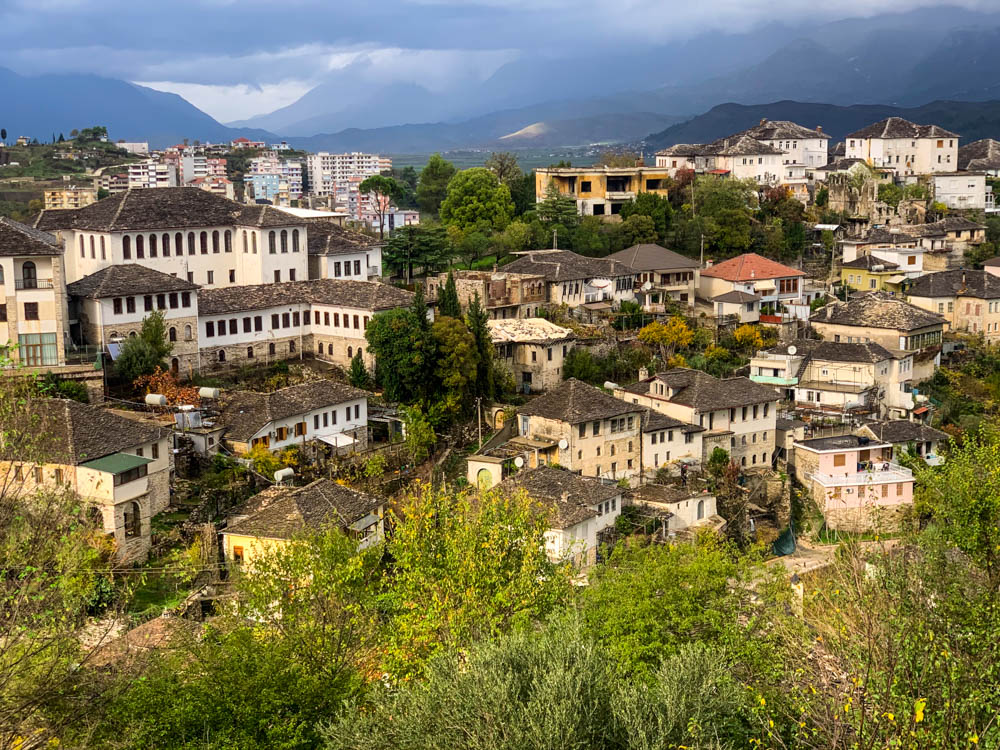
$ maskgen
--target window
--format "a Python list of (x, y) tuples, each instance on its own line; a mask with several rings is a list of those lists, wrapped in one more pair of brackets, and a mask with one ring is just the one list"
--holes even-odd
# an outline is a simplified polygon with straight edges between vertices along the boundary
[(116, 315), (121, 315), (123, 311), (123, 302), (122, 298), (113, 298), (113, 313)]
[(552, 361), (552, 349), (550, 346), (547, 350), (547, 359), (548, 361)]
[(586, 424), (585, 423), (579, 425), (579, 437), (581, 438), (585, 438), (586, 436)]
[(597, 437), (600, 433), (600, 428), (601, 424), (600, 421), (594, 421), (592, 424), (592, 435)]
[(79, 243), (80, 257), (85, 257), (85, 240), (82, 234), (79, 237)]
[[(225, 350), (220, 349), (217, 353), (218, 362), (225, 362), (226, 360), (226, 354)], [(220, 335), (221, 333), (221, 328), (220, 330)]]
[(299, 422), (295, 424), (295, 428), (294, 433), (296, 437), (305, 436), (307, 431), (307, 422)]
[(353, 358), (353, 348), (350, 346), (348, 346), (347, 351), (347, 355), (349, 359)]
[(175, 254), (179, 256), (183, 254), (183, 235), (180, 233), (176, 233), (174, 236), (174, 246)]
[(294, 340), (293, 341), (289, 341), (289, 351), (290, 353), (294, 353), (296, 349), (296, 344)]
[(273, 273), (275, 283), (280, 283), (281, 279), (281, 271), (276, 269)]
[(277, 440), (282, 441), (287, 439), (288, 435), (288, 428), (283, 426), (277, 428), (276, 432)]
[(292, 252), (299, 252), (299, 230), (295, 229), (292, 232)]
[(207, 231), (201, 231), (200, 234), (200, 248), (201, 254), (208, 254), (208, 235)]
[[(123, 259), (127, 260), (131, 260), (131, 240), (130, 236), (126, 235), (122, 238)], [(81, 255), (83, 255), (83, 239), (81, 235), (80, 243), (81, 241)]]
[(248, 359), (251, 359), (255, 357), (254, 350), (253, 346), (248, 346), (247, 349), (247, 353), (246, 355)]
[(254, 331), (259, 332), (263, 330), (262, 321), (262, 316), (254, 316)]
[(229, 272), (229, 282), (231, 283), (235, 283), (236, 281), (236, 276), (235, 269), (230, 269)]
[(225, 230), (224, 235), (224, 246), (225, 252), (230, 253), (232, 252), (232, 234), (231, 230)]
[(589, 180), (581, 180), (580, 185), (580, 192), (590, 192), (592, 189), (592, 182)]
[(166, 301), (166, 295), (162, 294), (158, 294), (156, 297), (157, 309), (160, 310), (166, 309), (167, 306)]
[(355, 404), (354, 409), (354, 415), (356, 420), (360, 418), (360, 405)]
[(196, 251), (195, 248), (195, 236), (194, 232), (189, 232), (187, 236), (187, 241), (188, 255), (194, 255)]
[(39, 320), (39, 308), (37, 302), (26, 302), (24, 305), (24, 320)]
[(151, 447), (151, 457), (155, 460), (159, 459), (159, 443), (153, 443)]
[(531, 355), (532, 359), (532, 363), (537, 361), (537, 352), (533, 350), (532, 350)]
[(170, 257), (170, 236), (167, 232), (162, 235), (162, 253), (164, 257)]
[(95, 242), (94, 237), (92, 234), (89, 239), (90, 252), (90, 256), (92, 259), (96, 257), (95, 248)]
[(269, 254), (276, 254), (276, 235), (274, 231), (270, 231), (268, 235)]
[(176, 309), (179, 305), (179, 299), (178, 294), (175, 292), (169, 294), (168, 299), (170, 309)]
[(249, 333), (252, 329), (252, 320), (249, 316), (243, 318), (243, 331)]
[(342, 274), (341, 273), (341, 264), (339, 261), (334, 263), (334, 276), (339, 278)]
[(290, 316), (288, 312), (281, 314), (281, 324), (282, 328), (288, 328), (290, 325)]
[(155, 234), (151, 234), (149, 238), (149, 257), (153, 258), (157, 257), (157, 237)]
[(207, 321), (205, 328), (206, 333), (206, 337), (214, 337), (215, 333), (215, 326), (214, 321)]
[(229, 320), (229, 331), (230, 335), (238, 335), (238, 320), (235, 318)]
[[(326, 311), (323, 315), (323, 323), (326, 327), (330, 325), (330, 313)], [(316, 323), (319, 324), (319, 313), (317, 310), (316, 315)]]
[(208, 272), (207, 270), (207, 284), (211, 285), (214, 284), (214, 272), (213, 270), (209, 270)]
[(244, 549), (242, 546), (234, 545), (232, 549), (232, 556), (234, 564), (242, 564), (244, 561)]
[(193, 336), (193, 330), (191, 325), (185, 325), (185, 340), (188, 341), (192, 340)]
[(257, 236), (254, 232), (251, 236), (251, 240), (252, 254), (257, 254)]
[(335, 327), (339, 327), (340, 325), (340, 317), (339, 313), (334, 313), (334, 319), (333, 326)]
[(353, 319), (353, 325), (354, 329), (358, 329), (360, 328), (359, 323), (359, 316), (354, 314)]
[(168, 338), (170, 342), (177, 342), (177, 332), (175, 327), (170, 327), (168, 333)]
[(288, 253), (288, 234), (287, 230), (281, 230), (280, 236), (281, 246), (281, 253)]
[(300, 313), (297, 311), (292, 313), (292, 325), (298, 327), (300, 324)]
[[(141, 532), (141, 524), (140, 507), (137, 502), (129, 502), (126, 507), (123, 516), (125, 534), (126, 538), (134, 538), (140, 536)], [(120, 484), (119, 479), (124, 475), (115, 475), (115, 485)], [(145, 466), (139, 468), (145, 469)], [(132, 470), (129, 472), (124, 473), (129, 474)]]
[(833, 458), (833, 466), (846, 466), (846, 454), (836, 454)]
[(276, 353), (276, 344), (272, 342), (271, 342), (268, 347), (270, 356), (271, 355), (275, 355)]
[(360, 260), (355, 260), (354, 263), (354, 274), (358, 277), (361, 273)]

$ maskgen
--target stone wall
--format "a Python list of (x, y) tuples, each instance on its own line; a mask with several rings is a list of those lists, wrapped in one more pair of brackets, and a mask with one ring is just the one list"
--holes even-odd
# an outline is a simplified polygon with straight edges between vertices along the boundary
[(864, 505), (860, 507), (836, 509), (824, 511), (824, 515), (827, 527), (832, 530), (859, 533), (876, 531), (881, 532), (891, 532), (899, 530), (910, 512), (912, 506), (908, 504), (890, 506)]
[[(257, 342), (253, 344), (235, 344), (203, 348), (201, 352), (200, 363), (202, 373), (215, 370), (223, 370), (231, 367), (246, 364), (266, 364), (276, 361), (299, 358), (310, 353), (311, 336), (297, 336), (272, 339), (266, 342)], [(253, 357), (248, 355), (252, 349)], [(224, 357), (220, 360), (220, 352)]]

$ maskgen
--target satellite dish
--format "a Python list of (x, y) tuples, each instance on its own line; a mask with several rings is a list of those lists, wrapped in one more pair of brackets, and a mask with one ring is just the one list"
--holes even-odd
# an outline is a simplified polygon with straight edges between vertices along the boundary
[(797, 352), (797, 347), (793, 345), (788, 347), (787, 352), (790, 355), (795, 355)]
[(642, 289), (645, 291), (649, 291), (652, 287), (652, 286), (651, 282), (647, 281), (642, 285)]
[(560, 450), (565, 450), (567, 449), (569, 444), (567, 440), (564, 438), (559, 441), (558, 446)]
[(518, 468), (522, 468), (524, 465), (524, 461), (523, 457), (519, 456), (517, 456), (514, 460), (514, 465)]

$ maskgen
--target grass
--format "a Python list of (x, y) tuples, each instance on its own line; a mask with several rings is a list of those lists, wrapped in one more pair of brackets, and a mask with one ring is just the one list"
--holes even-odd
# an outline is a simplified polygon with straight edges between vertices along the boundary
[[(147, 619), (158, 616), (163, 612), (179, 605), (189, 593), (190, 589), (170, 572), (162, 570), (149, 570), (133, 592), (127, 608), (128, 613), (134, 616)], [(150, 567), (159, 567), (167, 562), (163, 559), (150, 563)]]
[(855, 532), (839, 531), (830, 529), (824, 524), (817, 533), (816, 538), (817, 542), (825, 544), (837, 544), (842, 542), (855, 541), (881, 541), (895, 538), (900, 535), (897, 533), (885, 533), (872, 531), (864, 532)]

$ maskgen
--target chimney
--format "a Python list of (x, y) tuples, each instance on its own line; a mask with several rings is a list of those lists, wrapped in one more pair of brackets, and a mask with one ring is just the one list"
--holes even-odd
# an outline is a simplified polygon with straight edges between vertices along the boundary
[(565, 492), (562, 492), (560, 498), (561, 502), (566, 503), (568, 503), (568, 492), (563, 491)]
[(815, 129), (819, 134), (823, 134), (823, 129), (821, 125), (817, 125)]
[(766, 124), (767, 120), (766, 118), (761, 118), (759, 125), (762, 126)]
[(831, 319), (833, 310), (832, 303), (828, 303), (825, 307), (826, 319), (829, 320)]
[(649, 374), (648, 368), (644, 367), (640, 367), (638, 373), (638, 379), (640, 382), (645, 380), (648, 378)]
[(967, 289), (966, 278), (966, 273), (963, 268), (961, 279), (961, 284), (958, 293), (962, 294), (966, 293)]

